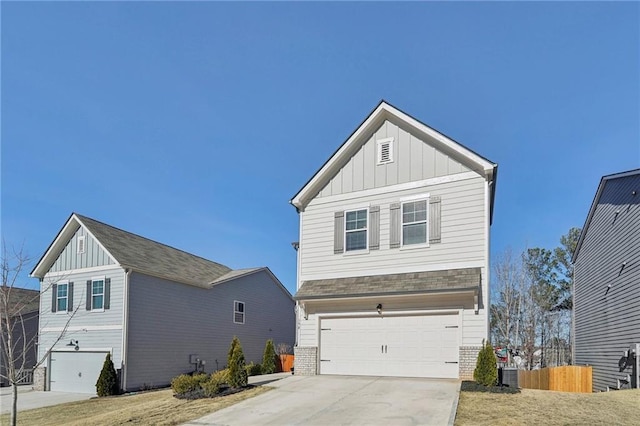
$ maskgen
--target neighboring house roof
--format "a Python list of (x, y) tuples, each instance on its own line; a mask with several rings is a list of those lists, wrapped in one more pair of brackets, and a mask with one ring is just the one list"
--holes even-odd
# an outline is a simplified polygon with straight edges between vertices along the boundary
[[(600, 203), (600, 199), (607, 182), (612, 180), (636, 175), (640, 175), (640, 169), (635, 169), (627, 171), (603, 176), (600, 181), (599, 185), (591, 205), (590, 209), (583, 227), (577, 244), (571, 260), (572, 264), (576, 261), (578, 255), (594, 214), (599, 203)], [(636, 194), (635, 196), (640, 198), (640, 194)]]
[(480, 284), (481, 268), (467, 268), (450, 270), (368, 276), (305, 281), (294, 297), (295, 300), (321, 299), (355, 297), (395, 295), (425, 293), (472, 291), (477, 291)]
[(337, 150), (312, 177), (295, 195), (289, 202), (299, 211), (303, 210), (306, 206), (371, 136), (374, 131), (386, 120), (399, 120), (411, 131), (434, 143), (436, 149), (453, 156), (471, 169), (484, 176), (492, 183), (491, 202), (491, 218), (493, 214), (493, 206), (495, 194), (495, 185), (497, 177), (497, 165), (440, 132), (430, 127), (383, 100), (377, 106)]
[(4, 286), (0, 286), (0, 292), (3, 292), (2, 298), (7, 297), (9, 300), (9, 305), (11, 312), (11, 316), (24, 315), (39, 311), (39, 305), (40, 301), (39, 297), (40, 293), (38, 290), (34, 290), (16, 287)]
[(40, 278), (44, 276), (79, 226), (83, 226), (121, 267), (165, 279), (201, 287), (210, 287), (212, 282), (231, 272), (231, 268), (226, 266), (117, 228), (79, 214), (73, 213), (34, 269), (30, 275)]

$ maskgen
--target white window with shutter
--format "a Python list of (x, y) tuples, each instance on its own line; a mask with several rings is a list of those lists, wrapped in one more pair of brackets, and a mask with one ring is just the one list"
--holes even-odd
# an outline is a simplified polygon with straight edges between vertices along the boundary
[(389, 163), (393, 162), (393, 146), (394, 138), (387, 138), (383, 139), (377, 140), (377, 164), (380, 165)]

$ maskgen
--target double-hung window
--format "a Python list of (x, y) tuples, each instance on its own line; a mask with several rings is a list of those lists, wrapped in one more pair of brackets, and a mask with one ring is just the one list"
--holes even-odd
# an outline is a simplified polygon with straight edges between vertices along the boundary
[(427, 229), (427, 213), (428, 199), (421, 199), (423, 200), (410, 201), (402, 203), (402, 245), (404, 246), (426, 244), (428, 240)]
[(68, 282), (63, 284), (57, 284), (56, 293), (56, 311), (60, 312), (63, 311), (67, 311), (68, 301)]
[(362, 210), (348, 211), (345, 214), (345, 251), (365, 250), (367, 247), (367, 223), (368, 209), (360, 209)]
[(234, 301), (234, 323), (240, 324), (244, 324), (245, 322), (245, 306), (244, 302), (238, 301)]
[(94, 278), (92, 281), (91, 290), (91, 306), (92, 310), (99, 310), (104, 308), (104, 298), (105, 282), (103, 278), (97, 279)]

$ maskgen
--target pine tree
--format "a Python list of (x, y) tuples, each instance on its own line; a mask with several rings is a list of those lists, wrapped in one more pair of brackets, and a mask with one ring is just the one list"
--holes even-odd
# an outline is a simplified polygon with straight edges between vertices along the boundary
[(262, 368), (262, 374), (271, 374), (276, 372), (276, 356), (275, 347), (272, 339), (269, 339), (266, 344), (263, 355)]
[(230, 349), (231, 355), (228, 366), (229, 372), (229, 386), (237, 388), (247, 386), (248, 382), (248, 375), (245, 366), (245, 359), (240, 341), (235, 336)]
[(96, 384), (97, 395), (101, 397), (106, 396), (113, 395), (117, 395), (119, 392), (119, 388), (117, 376), (110, 354), (107, 354), (100, 374)]
[(231, 360), (233, 355), (233, 352), (235, 347), (239, 342), (239, 338), (238, 340), (237, 336), (234, 336), (232, 340), (231, 345), (228, 352), (227, 363), (227, 367), (229, 368), (231, 364)]
[(492, 386), (496, 384), (498, 376), (497, 367), (497, 360), (492, 345), (488, 342), (483, 342), (483, 346), (478, 355), (476, 366), (473, 376), (476, 382), (485, 386)]

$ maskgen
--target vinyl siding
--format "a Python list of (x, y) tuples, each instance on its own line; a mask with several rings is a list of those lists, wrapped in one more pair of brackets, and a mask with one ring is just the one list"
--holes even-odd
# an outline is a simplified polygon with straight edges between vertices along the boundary
[[(205, 371), (210, 372), (226, 367), (228, 349), (234, 335), (239, 337), (247, 363), (261, 361), (266, 340), (273, 339), (275, 344), (282, 343), (293, 345), (295, 336), (294, 302), (271, 278), (265, 270), (215, 286), (211, 289), (204, 289), (160, 279), (137, 273), (131, 273), (129, 291), (130, 297), (127, 366), (127, 388), (131, 390), (147, 385), (158, 386), (169, 384), (171, 379), (180, 374), (193, 371), (193, 365), (189, 364), (189, 354), (195, 354), (206, 362)], [(234, 324), (233, 319), (234, 300), (245, 302), (245, 324)]]
[[(575, 363), (593, 365), (593, 390), (605, 390), (607, 386), (616, 387), (616, 378), (622, 378), (632, 371), (618, 372), (618, 361), (631, 344), (640, 342), (640, 174), (606, 181), (575, 263), (574, 288), (574, 343)], [(634, 198), (630, 192), (634, 190), (639, 193)], [(625, 268), (621, 271), (622, 262), (626, 262)]]
[[(80, 351), (91, 348), (107, 348), (113, 351), (113, 361), (116, 368), (121, 368), (121, 360), (124, 270), (118, 267), (98, 271), (83, 271), (56, 278), (47, 274), (41, 283), (39, 353), (38, 358), (41, 359), (46, 351), (54, 342), (67, 322), (71, 313), (67, 312), (51, 312), (52, 298), (52, 284), (63, 281), (74, 282), (73, 306), (79, 308), (69, 323), (69, 327), (60, 341), (55, 345), (55, 349), (64, 349), (70, 339), (79, 340)], [(111, 279), (110, 290), (110, 309), (102, 311), (86, 311), (86, 281), (96, 277), (103, 277)]]
[[(484, 179), (476, 175), (462, 180), (367, 196), (359, 196), (355, 192), (351, 198), (336, 197), (336, 201), (320, 198), (313, 199), (302, 214), (302, 239), (300, 249), (300, 282), (307, 280), (383, 274), (470, 267), (482, 267), (486, 266), (485, 251), (485, 226), (487, 220), (484, 209), (486, 183)], [(429, 247), (406, 249), (390, 249), (390, 205), (411, 195), (428, 194), (441, 197), (441, 243), (433, 243)], [(334, 212), (375, 205), (380, 207), (380, 249), (361, 254), (342, 253), (334, 255)]]
[[(51, 267), (49, 272), (54, 272), (74, 270), (85, 268), (102, 266), (115, 264), (114, 260), (108, 255), (91, 235), (87, 232), (85, 228), (81, 226), (76, 232)], [(77, 244), (78, 236), (85, 236), (85, 253), (77, 254)]]
[[(349, 193), (373, 188), (377, 188), (465, 172), (470, 170), (454, 158), (435, 150), (427, 141), (421, 140), (390, 121), (386, 120), (378, 129), (319, 193), (319, 198)], [(381, 165), (377, 165), (377, 140), (394, 137), (392, 156), (393, 162)]]
[[(20, 368), (24, 366), (25, 370), (33, 367), (37, 361), (36, 359), (37, 355), (36, 339), (38, 330), (38, 312), (31, 312), (22, 316), (22, 323), (24, 332), (18, 318), (15, 323), (16, 325), (13, 331), (13, 341), (16, 352), (14, 352), (14, 364), (16, 368)], [(0, 375), (6, 375), (7, 361), (5, 354), (5, 348), (2, 339), (0, 339)], [(23, 342), (28, 343), (23, 365), (23, 354), (22, 349)], [(4, 386), (9, 385), (9, 381), (3, 377), (0, 377), (0, 384)]]

